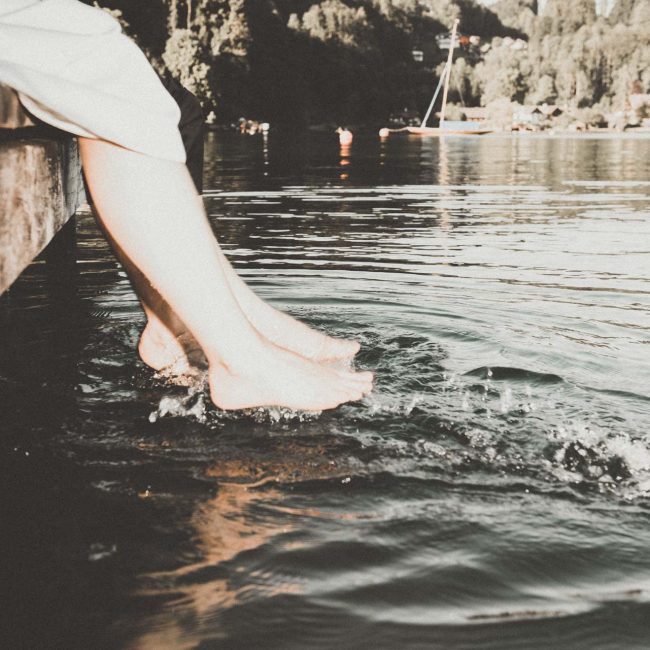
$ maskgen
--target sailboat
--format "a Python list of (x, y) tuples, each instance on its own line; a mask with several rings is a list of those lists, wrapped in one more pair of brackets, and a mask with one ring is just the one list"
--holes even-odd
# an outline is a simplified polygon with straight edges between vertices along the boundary
[[(457, 18), (453, 24), (448, 57), (444, 70), (424, 118), (419, 126), (409, 126), (399, 129), (382, 129), (381, 134), (404, 132), (416, 135), (427, 136), (456, 135), (478, 135), (490, 133), (492, 129), (486, 129), (476, 122), (462, 121), (445, 122), (445, 114), (450, 77), (457, 30), (459, 21)], [(443, 87), (443, 96), (439, 127), (427, 127), (426, 124), (432, 112), (441, 87)]]

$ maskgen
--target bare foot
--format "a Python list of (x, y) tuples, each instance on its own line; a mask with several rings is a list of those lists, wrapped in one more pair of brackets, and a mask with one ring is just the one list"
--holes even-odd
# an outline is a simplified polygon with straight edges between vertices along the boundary
[(313, 361), (324, 362), (347, 359), (352, 359), (360, 349), (360, 344), (356, 341), (331, 337), (310, 327), (286, 313), (276, 309), (253, 294), (254, 298), (247, 298), (244, 304), (240, 303), (244, 312), (251, 323), (263, 336), (276, 345)]
[(371, 391), (373, 378), (370, 372), (357, 373), (335, 370), (260, 340), (259, 345), (227, 367), (219, 363), (212, 364), (208, 373), (212, 400), (220, 409), (229, 410), (267, 406), (279, 406), (297, 410), (318, 411), (333, 408), (345, 402), (359, 400)]
[(138, 347), (139, 356), (145, 364), (157, 371), (165, 371), (172, 375), (183, 375), (194, 374), (198, 367), (207, 365), (202, 351), (191, 334), (185, 333), (175, 337), (170, 330), (159, 322), (150, 319), (141, 335)]

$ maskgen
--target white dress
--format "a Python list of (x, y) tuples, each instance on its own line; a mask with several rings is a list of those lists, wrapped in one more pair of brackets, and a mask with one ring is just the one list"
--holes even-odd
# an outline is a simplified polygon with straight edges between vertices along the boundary
[(0, 82), (15, 89), (27, 110), (43, 121), (73, 134), (106, 140), (153, 157), (185, 162), (185, 154), (178, 127), (180, 112), (178, 106), (163, 86), (141, 51), (121, 30), (119, 23), (107, 13), (74, 0), (0, 0)]

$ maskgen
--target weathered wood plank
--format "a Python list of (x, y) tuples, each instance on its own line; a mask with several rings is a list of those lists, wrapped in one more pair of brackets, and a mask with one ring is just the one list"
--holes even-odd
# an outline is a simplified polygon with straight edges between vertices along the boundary
[[(32, 260), (39, 254), (74, 213), (85, 198), (77, 140), (63, 133), (42, 134), (36, 129), (22, 128), (28, 125), (29, 118), (15, 106), (16, 98), (12, 91), (8, 94), (5, 90), (0, 98), (3, 107), (0, 113), (5, 128), (0, 139), (0, 293), (4, 292)], [(15, 127), (21, 130), (8, 130), (7, 126)]]

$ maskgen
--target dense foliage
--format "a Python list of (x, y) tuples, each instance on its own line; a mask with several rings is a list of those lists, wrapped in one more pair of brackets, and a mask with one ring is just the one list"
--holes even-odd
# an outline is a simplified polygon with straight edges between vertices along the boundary
[[(650, 0), (618, 0), (608, 18), (597, 14), (595, 0), (547, 0), (540, 14), (537, 0), (500, 0), (488, 8), (474, 0), (155, 0), (134, 3), (128, 0), (103, 0), (98, 4), (120, 11), (125, 25), (155, 62), (177, 76), (201, 97), (207, 112), (213, 109), (221, 122), (243, 116), (279, 122), (365, 122), (384, 119), (391, 113), (407, 107), (424, 110), (447, 53), (437, 47), (435, 36), (446, 32), (455, 17), (459, 17), (461, 33), (481, 36), (481, 45), (466, 48), (456, 54), (450, 99), (468, 105), (485, 105), (501, 99), (530, 103), (548, 102), (577, 107), (598, 105), (602, 111), (624, 106), (629, 92), (650, 92)], [(415, 61), (413, 50), (422, 51), (423, 61)]]

